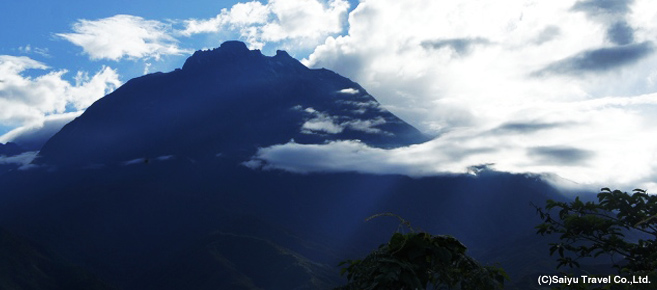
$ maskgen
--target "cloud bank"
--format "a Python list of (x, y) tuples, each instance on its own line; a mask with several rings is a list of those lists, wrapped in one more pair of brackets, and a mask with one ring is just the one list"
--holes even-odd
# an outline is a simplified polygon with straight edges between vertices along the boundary
[[(657, 133), (653, 123), (640, 115), (628, 116), (625, 111), (657, 104), (657, 93), (643, 96), (606, 98), (580, 102), (575, 110), (570, 104), (556, 105), (549, 109), (556, 115), (580, 114), (581, 121), (539, 123), (535, 121), (524, 123), (509, 123), (491, 128), (472, 128), (450, 131), (426, 143), (393, 149), (374, 148), (356, 140), (337, 141), (324, 144), (300, 144), (293, 141), (260, 149), (248, 164), (251, 168), (278, 169), (299, 173), (351, 171), (374, 174), (399, 174), (417, 177), (456, 174), (475, 174), (481, 166), (495, 170), (514, 173), (555, 174), (564, 179), (587, 186), (608, 186), (653, 188), (657, 179), (657, 166), (652, 161), (657, 155), (657, 146), (649, 137)], [(606, 130), (591, 130), (592, 126)]]
[[(336, 142), (320, 145), (288, 143), (261, 149), (252, 161), (268, 168), (276, 168), (298, 172), (351, 170), (360, 172), (423, 175), (465, 173), (482, 164), (490, 164), (496, 170), (521, 173), (527, 172), (555, 174), (579, 183), (611, 186), (620, 185), (650, 188), (657, 187), (657, 167), (650, 162), (657, 156), (657, 118), (657, 58), (654, 41), (657, 37), (657, 13), (647, 0), (625, 1), (530, 1), (511, 0), (498, 2), (470, 0), (457, 2), (420, 0), (412, 2), (381, 0), (361, 2), (348, 16), (348, 33), (338, 36), (330, 36), (303, 62), (310, 67), (331, 69), (360, 83), (388, 109), (422, 130), (436, 136), (434, 140), (424, 144), (390, 150), (376, 149), (355, 141)], [(303, 160), (313, 160), (313, 164), (305, 164)]]

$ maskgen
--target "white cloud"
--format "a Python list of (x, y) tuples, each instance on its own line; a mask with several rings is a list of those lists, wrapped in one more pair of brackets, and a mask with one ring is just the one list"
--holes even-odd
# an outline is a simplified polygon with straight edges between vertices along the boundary
[[(655, 123), (647, 122), (647, 117), (637, 114), (630, 116), (626, 114), (627, 109), (639, 111), (644, 107), (657, 105), (657, 94), (636, 97), (612, 98), (583, 101), (576, 104), (565, 103), (545, 109), (553, 112), (557, 121), (568, 114), (579, 114), (580, 120), (569, 123), (522, 123), (486, 128), (474, 128), (450, 131), (426, 143), (393, 149), (372, 148), (359, 141), (338, 141), (325, 144), (300, 144), (291, 142), (260, 149), (251, 161), (252, 168), (279, 169), (301, 173), (351, 171), (378, 174), (399, 174), (417, 177), (435, 175), (471, 173), (473, 167), (486, 164), (492, 169), (506, 172), (521, 173), (556, 174), (562, 178), (593, 187), (605, 186), (654, 188), (657, 175), (657, 166), (652, 162), (657, 156), (657, 144), (648, 140), (657, 133)], [(607, 130), (591, 130), (591, 126), (600, 126)]]
[(20, 57), (4, 55), (0, 55), (0, 124), (12, 127), (21, 127), (0, 137), (0, 142), (12, 141), (22, 129), (29, 131), (35, 128), (42, 127), (49, 118), (48, 116), (66, 113), (67, 106), (79, 110), (83, 110), (96, 100), (112, 91), (121, 85), (117, 72), (109, 67), (104, 67), (92, 77), (83, 72), (77, 72), (75, 85), (61, 78), (66, 72), (65, 70), (49, 71), (37, 77), (28, 77), (23, 75), (24, 71), (29, 69), (50, 70), (45, 64), (26, 57)]
[(108, 59), (117, 61), (124, 58), (132, 59), (151, 58), (158, 60), (163, 55), (179, 55), (192, 52), (178, 47), (178, 41), (171, 35), (173, 31), (170, 25), (154, 20), (147, 20), (141, 17), (129, 15), (116, 15), (111, 17), (95, 20), (80, 20), (73, 25), (73, 33), (61, 33), (55, 34), (83, 48), (84, 52), (89, 55), (91, 59)]
[(358, 89), (350, 88), (346, 88), (339, 91), (338, 92), (342, 94), (350, 94), (352, 95), (360, 93)]
[(83, 113), (83, 111), (77, 111), (68, 113), (54, 114), (44, 116), (43, 121), (38, 123), (30, 124), (15, 128), (0, 137), (0, 143), (12, 142), (16, 143), (25, 149), (32, 150), (38, 150), (51, 137), (56, 133), (65, 125)]
[(18, 48), (19, 52), (26, 54), (32, 54), (32, 53), (40, 55), (44, 57), (51, 57), (49, 53), (49, 49), (47, 48), (32, 47), (29, 43), (28, 45), (24, 46), (22, 46)]
[(144, 75), (148, 74), (150, 70), (150, 68), (152, 64), (148, 62), (147, 61), (144, 65), (143, 74)]
[[(286, 144), (262, 149), (258, 156), (267, 166), (295, 171), (322, 170), (349, 170), (417, 175), (467, 172), (473, 166), (492, 163), (497, 171), (551, 173), (577, 182), (591, 184), (641, 186), (657, 185), (657, 168), (650, 163), (657, 155), (657, 116), (657, 58), (654, 40), (657, 35), (657, 12), (647, 8), (651, 1), (639, 0), (613, 13), (615, 21), (601, 21), (583, 8), (574, 9), (576, 1), (533, 1), (511, 0), (497, 2), (474, 0), (457, 2), (424, 0), (410, 2), (382, 0), (361, 2), (349, 15), (349, 30), (346, 35), (329, 37), (304, 61), (306, 65), (331, 69), (358, 82), (377, 98), (383, 106), (424, 131), (439, 137), (425, 144), (393, 150), (371, 148), (359, 143), (339, 142), (322, 145)], [(303, 159), (291, 158), (294, 151), (313, 160), (323, 155), (324, 164), (303, 164)]]
[[(262, 25), (266, 24), (270, 13), (267, 7), (261, 3), (256, 1), (235, 4), (230, 10), (225, 8), (214, 18), (205, 20), (191, 19), (185, 21), (186, 28), (181, 33), (188, 36), (193, 34), (218, 32), (225, 26), (234, 29), (243, 29), (252, 25)], [(248, 34), (247, 30), (242, 34)]]
[[(604, 38), (595, 33), (598, 24), (589, 22), (583, 14), (569, 12), (572, 3), (533, 3), (522, 1), (489, 2), (477, 1), (456, 2), (434, 1), (419, 1), (413, 6), (403, 2), (385, 1), (362, 2), (349, 16), (349, 35), (329, 38), (305, 62), (308, 66), (329, 68), (356, 80), (392, 111), (424, 130), (439, 132), (461, 126), (471, 126), (487, 117), (473, 114), (495, 114), (493, 118), (513, 107), (507, 105), (522, 102), (529, 102), (533, 99), (586, 97), (576, 82), (565, 82), (561, 80), (529, 78), (529, 74), (552, 62), (565, 58), (589, 47), (603, 44)], [(563, 22), (573, 26), (562, 30), (559, 41), (553, 40), (539, 46), (526, 44), (548, 26), (564, 26)], [(450, 46), (431, 48), (432, 43), (449, 40), (462, 42), (473, 41), (481, 44), (471, 47), (468, 55), (455, 54)], [(498, 105), (490, 107), (494, 98)]]
[(91, 77), (89, 77), (88, 73), (78, 71), (75, 78), (75, 84), (69, 88), (70, 92), (69, 91), (70, 96), (69, 101), (76, 109), (81, 110), (85, 109), (101, 97), (107, 94), (120, 86), (121, 83), (118, 79), (118, 75), (116, 71), (108, 67), (103, 67), (101, 70)]
[[(329, 172), (349, 171), (384, 174), (389, 173), (416, 174), (420, 170), (420, 166), (406, 166), (399, 170), (393, 170), (396, 165), (388, 161), (394, 156), (383, 149), (372, 148), (358, 141), (337, 141), (324, 144), (299, 144), (291, 141), (288, 143), (259, 149), (255, 158), (244, 163), (248, 167), (254, 169), (261, 167), (265, 169), (281, 169), (298, 173), (302, 173), (322, 171)], [(377, 158), (384, 158), (383, 161)], [(405, 170), (412, 170), (411, 173)]]
[(361, 131), (366, 133), (375, 134), (382, 134), (389, 133), (375, 127), (386, 123), (385, 119), (381, 117), (376, 117), (378, 118), (367, 120), (362, 120), (358, 119), (345, 122), (343, 125), (357, 131)]
[(210, 33), (228, 30), (239, 33), (240, 37), (246, 41), (250, 47), (260, 49), (268, 42), (292, 41), (297, 45), (312, 47), (323, 41), (326, 36), (339, 33), (343, 30), (343, 19), (349, 7), (349, 2), (342, 0), (331, 0), (327, 2), (316, 0), (269, 0), (266, 5), (256, 1), (236, 4), (229, 9), (223, 9), (215, 18), (202, 20), (192, 19), (185, 21), (186, 28), (180, 33), (187, 36), (199, 33)]
[(321, 133), (336, 134), (340, 133), (344, 130), (344, 126), (336, 123), (336, 118), (325, 113), (319, 112), (311, 108), (308, 108), (304, 111), (314, 116), (305, 122), (304, 123), (301, 128), (303, 133), (311, 134), (316, 133)]
[[(355, 131), (359, 131), (371, 134), (385, 134), (390, 135), (392, 134), (375, 127), (377, 126), (385, 124), (386, 120), (380, 116), (373, 119), (365, 119), (365, 120), (354, 118), (350, 116), (331, 115), (325, 112), (321, 112), (311, 108), (302, 109), (302, 108), (299, 104), (291, 109), (301, 111), (311, 116), (302, 125), (301, 132), (307, 134), (337, 134), (341, 133), (347, 128)], [(350, 104), (365, 110), (365, 107), (378, 107), (378, 103), (373, 101), (369, 102), (341, 101), (340, 103), (345, 103)], [(364, 113), (365, 111), (357, 113)]]

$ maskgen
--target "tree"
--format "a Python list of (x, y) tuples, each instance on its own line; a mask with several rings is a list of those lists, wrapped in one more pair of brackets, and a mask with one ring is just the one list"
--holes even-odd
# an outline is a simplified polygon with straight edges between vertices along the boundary
[[(542, 235), (559, 234), (559, 242), (550, 243), (550, 255), (558, 254), (558, 268), (565, 266), (573, 268), (579, 268), (581, 259), (606, 255), (611, 258), (611, 263), (617, 270), (619, 275), (628, 276), (649, 276), (652, 283), (657, 283), (657, 196), (647, 194), (645, 190), (634, 189), (632, 194), (607, 188), (602, 188), (597, 202), (592, 201), (584, 202), (577, 197), (573, 202), (559, 202), (548, 200), (545, 209), (535, 207), (543, 223), (537, 226), (537, 233)], [(642, 285), (610, 285), (605, 285), (602, 289), (619, 289), (625, 287), (636, 289)], [(551, 213), (553, 209), (557, 210), (556, 217)]]
[(410, 229), (410, 233), (405, 234), (398, 232), (394, 233), (389, 242), (379, 247), (362, 260), (350, 260), (344, 261), (339, 265), (347, 265), (341, 272), (348, 277), (348, 284), (337, 289), (426, 289), (431, 286), (435, 289), (502, 289), (504, 280), (508, 280), (508, 276), (501, 268), (490, 266), (483, 266), (472, 258), (466, 255), (466, 247), (456, 239), (450, 236), (436, 236), (423, 232), (417, 232), (411, 228), (409, 223), (400, 217), (390, 213), (386, 213), (373, 216), (367, 219), (380, 216), (394, 216), (400, 219), (401, 223)]

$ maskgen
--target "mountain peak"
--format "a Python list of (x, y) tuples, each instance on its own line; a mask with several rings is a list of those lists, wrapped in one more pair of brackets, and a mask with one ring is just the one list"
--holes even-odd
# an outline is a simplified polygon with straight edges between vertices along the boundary
[(210, 50), (203, 50), (197, 51), (190, 57), (185, 62), (182, 69), (186, 74), (211, 76), (217, 73), (228, 75), (236, 76), (246, 72), (252, 73), (251, 77), (259, 77), (272, 71), (273, 66), (279, 73), (283, 71), (298, 73), (302, 73), (308, 69), (296, 59), (292, 57), (285, 51), (281, 50), (277, 50), (274, 56), (266, 56), (262, 54), (260, 50), (249, 50), (244, 42), (236, 41), (226, 41), (217, 48)]
[(246, 45), (246, 44), (240, 41), (227, 41), (223, 43), (222, 43), (219, 48), (220, 49), (224, 51), (236, 52), (245, 53), (243, 52), (248, 52), (249, 50)]
[(277, 50), (276, 53), (275, 57), (283, 58), (282, 57), (288, 58), (292, 58), (286, 51), (282, 50)]
[(183, 71), (193, 71), (210, 67), (219, 67), (224, 64), (241, 63), (248, 61), (252, 62), (265, 57), (259, 50), (249, 50), (244, 42), (236, 41), (226, 41), (220, 45), (220, 47), (210, 50), (200, 50), (195, 52), (192, 56), (187, 59), (182, 67)]

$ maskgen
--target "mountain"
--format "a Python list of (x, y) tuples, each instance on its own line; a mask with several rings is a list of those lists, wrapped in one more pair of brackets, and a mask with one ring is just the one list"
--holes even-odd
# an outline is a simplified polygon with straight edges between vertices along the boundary
[(5, 144), (0, 143), (0, 156), (14, 156), (19, 154), (25, 151), (19, 146), (16, 143), (8, 142)]
[[(375, 175), (350, 172), (299, 174), (276, 170), (253, 169), (244, 165), (260, 148), (294, 141), (301, 144), (323, 144), (332, 140), (358, 140), (372, 147), (390, 148), (428, 141), (427, 137), (380, 106), (361, 86), (326, 69), (309, 69), (283, 51), (269, 57), (238, 42), (226, 42), (215, 50), (195, 52), (180, 69), (167, 73), (155, 73), (131, 80), (115, 91), (99, 100), (45, 143), (31, 170), (8, 172), (0, 177), (0, 226), (41, 244), (84, 269), (122, 289), (181, 289), (184, 284), (194, 289), (328, 289), (343, 282), (337, 264), (342, 260), (359, 258), (386, 241), (398, 227), (397, 221), (382, 218), (364, 222), (367, 217), (382, 212), (393, 212), (412, 222), (413, 226), (435, 234), (451, 234), (468, 246), (470, 253), (491, 263), (503, 258), (512, 275), (523, 276), (555, 266), (544, 247), (545, 260), (538, 253), (546, 242), (535, 235), (534, 226), (540, 222), (531, 203), (542, 205), (547, 198), (563, 200), (559, 192), (536, 176), (485, 171), (476, 174), (414, 178), (398, 175)], [(522, 245), (532, 255), (508, 257), (507, 249)]]
[(112, 93), (93, 104), (84, 114), (67, 125), (43, 146), (38, 163), (61, 166), (109, 164), (137, 159), (171, 155), (195, 158), (219, 155), (244, 158), (253, 154), (257, 148), (284, 143), (292, 139), (301, 143), (322, 143), (328, 140), (361, 139), (373, 146), (393, 147), (426, 141), (427, 137), (386, 110), (358, 84), (327, 70), (311, 70), (281, 50), (271, 57), (265, 56), (257, 50), (249, 50), (243, 42), (225, 42), (219, 48), (209, 51), (198, 51), (187, 60), (181, 70), (144, 76), (130, 81)]

